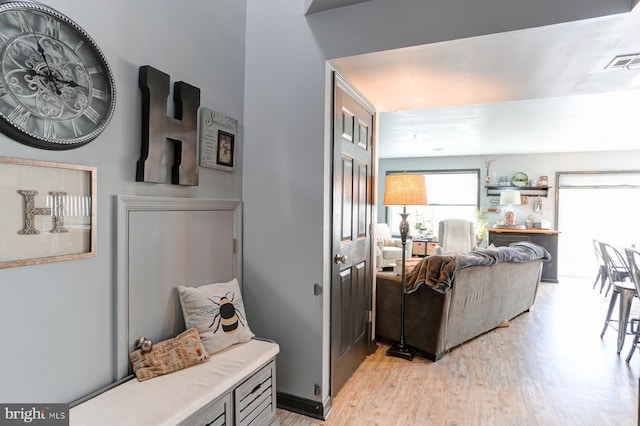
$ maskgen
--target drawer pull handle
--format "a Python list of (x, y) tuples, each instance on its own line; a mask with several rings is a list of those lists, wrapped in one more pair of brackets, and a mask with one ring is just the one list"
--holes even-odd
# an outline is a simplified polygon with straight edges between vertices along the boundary
[(252, 394), (259, 390), (260, 389), (262, 384), (259, 384), (255, 386), (250, 393), (251, 394)]

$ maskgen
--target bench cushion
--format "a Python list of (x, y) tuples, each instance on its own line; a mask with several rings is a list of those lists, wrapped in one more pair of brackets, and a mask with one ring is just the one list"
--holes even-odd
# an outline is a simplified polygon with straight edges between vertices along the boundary
[(205, 405), (231, 390), (276, 356), (279, 351), (279, 346), (272, 342), (254, 339), (247, 342), (234, 345), (211, 356), (209, 360), (177, 372), (141, 382), (134, 378), (70, 409), (70, 425), (110, 426), (115, 425), (177, 425)]

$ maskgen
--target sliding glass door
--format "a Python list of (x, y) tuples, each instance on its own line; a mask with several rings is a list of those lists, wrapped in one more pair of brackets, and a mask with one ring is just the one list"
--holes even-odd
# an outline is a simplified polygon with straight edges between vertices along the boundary
[(640, 248), (640, 220), (638, 206), (640, 199), (640, 171), (620, 171), (616, 172), (558, 172), (556, 178), (558, 184), (556, 222), (560, 231), (559, 242), (559, 276), (595, 277), (599, 268), (593, 250), (593, 240), (605, 241), (620, 248), (635, 246)]

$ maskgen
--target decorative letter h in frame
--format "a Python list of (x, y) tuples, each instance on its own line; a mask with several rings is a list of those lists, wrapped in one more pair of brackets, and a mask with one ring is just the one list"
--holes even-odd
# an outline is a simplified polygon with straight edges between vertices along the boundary
[(170, 89), (170, 76), (148, 65), (139, 67), (139, 86), (142, 92), (142, 141), (141, 156), (137, 163), (136, 182), (166, 183), (166, 154), (167, 140), (173, 142), (172, 184), (195, 186), (199, 185), (199, 169), (197, 159), (197, 115), (200, 102), (200, 89), (183, 82), (178, 82), (174, 84), (175, 119), (166, 115), (168, 98)]
[[(45, 207), (35, 207), (35, 196), (39, 192), (35, 190), (18, 190), (18, 193), (22, 194), (24, 198), (25, 210), (24, 215), (25, 225), (23, 229), (17, 232), (21, 235), (29, 235), (38, 234), (41, 232), (35, 226), (34, 215), (51, 215), (53, 208)], [(67, 192), (55, 191), (49, 193), (53, 198), (54, 204), (53, 213), (54, 226), (50, 233), (64, 233), (69, 231), (64, 226), (64, 204), (63, 200)]]

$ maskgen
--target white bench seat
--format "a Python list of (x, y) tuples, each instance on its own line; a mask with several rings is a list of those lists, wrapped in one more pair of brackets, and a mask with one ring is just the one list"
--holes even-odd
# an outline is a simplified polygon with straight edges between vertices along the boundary
[[(169, 374), (141, 382), (134, 378), (73, 407), (70, 411), (70, 425), (75, 426), (150, 425), (148, 426), (188, 424), (200, 424), (204, 415), (202, 410), (217, 400), (227, 405), (225, 418), (232, 424), (252, 424), (239, 418), (237, 400), (258, 391), (262, 382), (268, 381), (270, 388), (263, 398), (262, 407), (270, 405), (269, 412), (263, 415), (268, 417), (271, 424), (277, 417), (275, 403), (275, 357), (279, 351), (279, 347), (275, 342), (254, 339), (248, 342), (234, 345), (211, 356), (209, 360), (191, 367)], [(245, 384), (244, 388), (248, 388), (245, 395), (235, 395), (245, 382), (255, 375), (260, 382)], [(272, 375), (263, 371), (271, 363)], [(201, 424), (207, 424), (214, 419), (208, 419)], [(262, 423), (265, 417), (260, 417)]]

